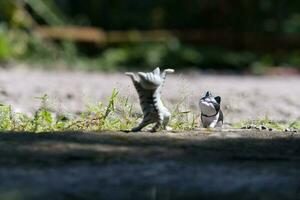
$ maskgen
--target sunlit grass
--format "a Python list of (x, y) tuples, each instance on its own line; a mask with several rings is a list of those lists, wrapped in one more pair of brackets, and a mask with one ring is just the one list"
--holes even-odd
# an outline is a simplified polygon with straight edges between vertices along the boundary
[[(9, 105), (0, 105), (0, 131), (34, 132), (36, 133), (43, 132), (68, 131), (104, 131), (102, 130), (118, 131), (122, 130), (127, 131), (137, 125), (142, 119), (142, 115), (139, 110), (134, 111), (133, 104), (129, 101), (128, 97), (124, 97), (120, 96), (118, 91), (114, 89), (110, 97), (108, 98), (107, 103), (101, 102), (95, 105), (88, 105), (85, 111), (78, 116), (75, 116), (69, 119), (70, 114), (69, 113), (57, 115), (49, 109), (49, 97), (46, 95), (36, 98), (40, 101), (40, 108), (31, 116), (24, 113), (17, 113), (13, 111), (13, 107)], [(176, 104), (172, 110), (172, 117), (169, 125), (171, 126), (174, 131), (180, 131), (193, 130), (196, 125), (196, 119), (195, 114), (190, 111), (184, 104), (185, 98), (183, 100)]]
[[(239, 122), (232, 125), (233, 128), (245, 128), (250, 127), (254, 128), (254, 127), (258, 128), (261, 126), (263, 126), (269, 129), (275, 130), (276, 131), (295, 130), (299, 130), (300, 128), (300, 121), (298, 120), (296, 120), (292, 122), (279, 122), (271, 120), (267, 117), (266, 117), (262, 119), (251, 120)], [(247, 128), (250, 129), (252, 128)]]
[(174, 130), (179, 130), (183, 131), (192, 130), (196, 127), (197, 123), (196, 122), (196, 114), (192, 112), (188, 106), (186, 105), (185, 104), (187, 97), (188, 96), (184, 96), (178, 103), (173, 106), (172, 113), (172, 118), (170, 124), (170, 125), (173, 129)]
[[(129, 131), (139, 123), (142, 119), (142, 115), (140, 110), (135, 109), (128, 97), (121, 96), (115, 88), (106, 102), (99, 102), (94, 105), (88, 105), (85, 110), (79, 115), (72, 115), (71, 113), (59, 114), (54, 112), (50, 108), (51, 103), (48, 96), (44, 95), (37, 98), (40, 102), (40, 106), (34, 114), (30, 115), (24, 113), (14, 112), (13, 106), (0, 104), (0, 131), (32, 132), (37, 133), (44, 132), (67, 131), (102, 131), (106, 130), (113, 131)], [(187, 96), (185, 96), (176, 104), (170, 108), (172, 115), (169, 125), (174, 131), (188, 131), (193, 130), (197, 127), (198, 121), (197, 113), (194, 113), (187, 104)], [(243, 121), (231, 125), (231, 128), (242, 129), (240, 128), (251, 129), (258, 129), (262, 126), (266, 127), (266, 130), (282, 131), (289, 130), (300, 130), (300, 121), (288, 122), (290, 123), (272, 121), (266, 117), (262, 119)]]

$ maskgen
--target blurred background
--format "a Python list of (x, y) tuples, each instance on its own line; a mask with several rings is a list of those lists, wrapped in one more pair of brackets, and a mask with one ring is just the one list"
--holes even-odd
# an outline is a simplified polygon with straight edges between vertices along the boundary
[(113, 71), (140, 68), (151, 69), (155, 66), (168, 66), (178, 69), (194, 69), (216, 73), (259, 74), (298, 74), (300, 69), (300, 2), (295, 0), (242, 0), (238, 1), (226, 0), (127, 0), (12, 0), (0, 0), (0, 58), (1, 66), (7, 66), (11, 63), (24, 63), (28, 66), (41, 66), (45, 68), (58, 68)]

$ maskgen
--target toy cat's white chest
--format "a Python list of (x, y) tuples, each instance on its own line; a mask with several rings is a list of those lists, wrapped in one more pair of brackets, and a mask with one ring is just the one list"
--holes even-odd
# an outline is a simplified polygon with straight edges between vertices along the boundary
[(219, 121), (219, 117), (220, 113), (216, 114), (218, 115), (212, 116), (203, 116), (203, 115), (201, 116), (202, 126), (206, 128), (212, 128), (220, 126), (218, 123)]

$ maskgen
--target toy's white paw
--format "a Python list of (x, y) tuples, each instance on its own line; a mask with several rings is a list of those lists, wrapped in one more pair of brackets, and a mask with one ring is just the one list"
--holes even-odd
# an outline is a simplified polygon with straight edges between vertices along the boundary
[(135, 73), (130, 72), (126, 72), (125, 75), (132, 77), (136, 76), (133, 74)]
[(175, 70), (173, 69), (165, 69), (164, 71), (167, 73), (174, 73)]
[(165, 129), (167, 131), (172, 131), (173, 130), (170, 126), (166, 126)]

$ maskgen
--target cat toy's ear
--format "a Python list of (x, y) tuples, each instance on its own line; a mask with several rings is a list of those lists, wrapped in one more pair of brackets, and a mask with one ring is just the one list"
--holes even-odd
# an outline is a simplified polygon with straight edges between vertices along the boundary
[(205, 97), (207, 97), (211, 96), (211, 94), (208, 90), (205, 95)]
[(155, 75), (160, 75), (160, 68), (158, 67), (154, 69), (153, 72)]
[(217, 102), (218, 103), (220, 104), (221, 100), (221, 97), (220, 96), (216, 96), (215, 99)]

